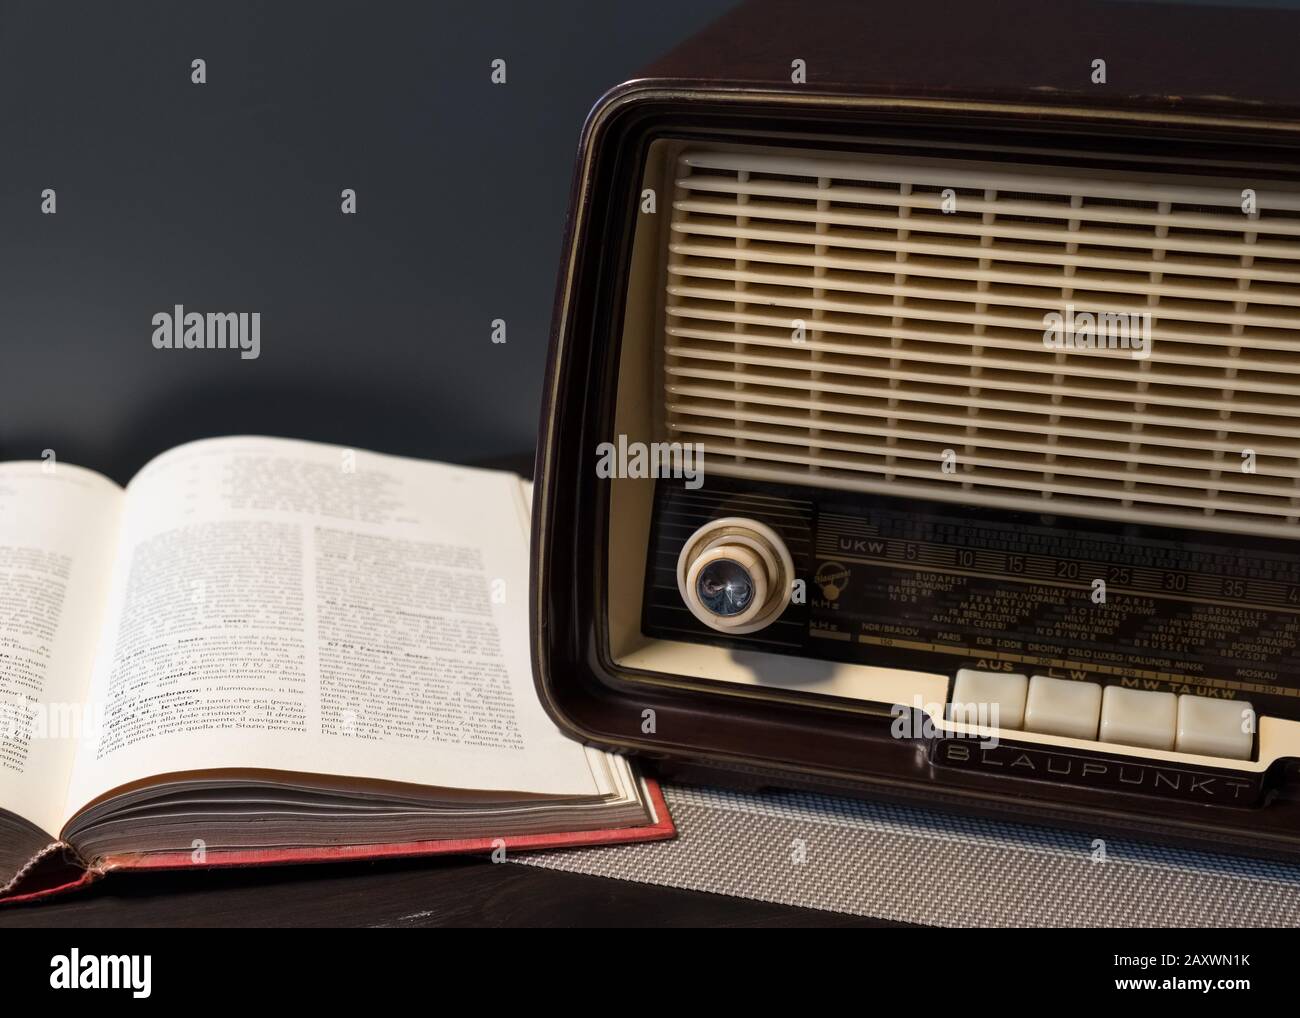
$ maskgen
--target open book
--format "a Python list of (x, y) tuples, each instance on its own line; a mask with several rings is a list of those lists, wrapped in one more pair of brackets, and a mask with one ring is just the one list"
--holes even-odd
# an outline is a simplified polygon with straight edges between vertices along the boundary
[(435, 464), (291, 440), (241, 437), (199, 441), (174, 448), (147, 464), (124, 489), (88, 470), (61, 463), (0, 463), (0, 898), (52, 889), (72, 865), (82, 881), (117, 867), (237, 864), (649, 839), (673, 833), (656, 788), (636, 776), (626, 760), (567, 740), (542, 711), (532, 687), (527, 628), (528, 489), (514, 474)]

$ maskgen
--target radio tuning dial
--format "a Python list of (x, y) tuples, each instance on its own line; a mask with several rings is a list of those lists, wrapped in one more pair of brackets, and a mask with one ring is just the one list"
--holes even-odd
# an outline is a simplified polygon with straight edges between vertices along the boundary
[(713, 629), (730, 634), (744, 634), (760, 630), (779, 617), (790, 601), (794, 575), (792, 558), (783, 540), (772, 528), (755, 520), (743, 517), (727, 517), (711, 521), (697, 529), (683, 545), (677, 564), (678, 587), (683, 600), (695, 617)]

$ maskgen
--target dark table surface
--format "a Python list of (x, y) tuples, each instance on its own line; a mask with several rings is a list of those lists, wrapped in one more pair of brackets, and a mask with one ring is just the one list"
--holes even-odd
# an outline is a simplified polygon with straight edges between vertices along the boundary
[(42, 904), (0, 907), (0, 927), (285, 926), (369, 926), (392, 927), (480, 926), (641, 926), (658, 927), (879, 926), (891, 924), (876, 920), (691, 891), (672, 889), (473, 858), (444, 859), (142, 874), (114, 874), (89, 889)]

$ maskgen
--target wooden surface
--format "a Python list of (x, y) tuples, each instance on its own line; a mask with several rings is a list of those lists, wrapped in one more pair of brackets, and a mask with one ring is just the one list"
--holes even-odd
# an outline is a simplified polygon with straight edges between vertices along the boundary
[(658, 927), (879, 926), (892, 924), (845, 915), (541, 869), (509, 863), (495, 864), (483, 859), (459, 858), (402, 862), (143, 874), (116, 874), (87, 891), (37, 905), (0, 907), (0, 927), (282, 926), (369, 926), (392, 927), (482, 926), (641, 926)]

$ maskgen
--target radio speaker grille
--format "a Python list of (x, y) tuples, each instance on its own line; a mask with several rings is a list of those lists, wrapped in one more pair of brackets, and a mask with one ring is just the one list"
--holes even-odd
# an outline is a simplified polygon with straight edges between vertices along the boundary
[[(1291, 184), (1253, 183), (1246, 169), (1230, 177), (1098, 170), (870, 155), (806, 155), (720, 150), (686, 152), (676, 161), (664, 308), (664, 428), (672, 440), (703, 443), (707, 470), (725, 474), (1026, 510), (1269, 534), (1300, 535), (1300, 190)], [(1082, 328), (1087, 315), (1125, 316), (1138, 337), (1127, 349), (1063, 349), (1045, 342), (1054, 313)]]

